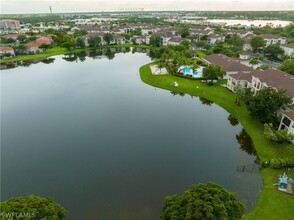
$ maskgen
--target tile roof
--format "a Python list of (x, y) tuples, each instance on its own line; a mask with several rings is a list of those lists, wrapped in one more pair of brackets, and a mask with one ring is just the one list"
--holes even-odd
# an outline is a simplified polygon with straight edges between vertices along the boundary
[(284, 114), (290, 118), (292, 120), (294, 120), (294, 112), (283, 112), (283, 114)]
[(42, 44), (35, 42), (31, 42), (24, 44), (25, 47), (30, 48), (34, 47), (38, 47)]
[(169, 39), (169, 42), (181, 43), (184, 39), (183, 38), (175, 37), (171, 37), (173, 38)]
[(26, 37), (29, 35), (25, 34), (7, 34), (2, 37), (7, 38), (15, 38), (15, 39), (19, 36), (26, 36)]
[(252, 74), (250, 73), (246, 73), (242, 71), (239, 72), (235, 74), (229, 74), (229, 76), (239, 81), (244, 81), (251, 82), (252, 80)]
[(294, 104), (287, 106), (288, 108), (294, 111)]
[(35, 41), (38, 43), (43, 44), (51, 44), (52, 42), (51, 38), (45, 37), (41, 37), (39, 39), (38, 37)]
[(285, 47), (294, 49), (294, 43), (289, 43), (291, 44), (287, 44), (281, 45), (281, 47)]
[(261, 34), (260, 36), (265, 39), (285, 39), (287, 38), (279, 36), (272, 34)]
[(14, 50), (14, 49), (10, 47), (6, 47), (0, 46), (0, 51), (9, 51)]
[(280, 70), (275, 69), (271, 68), (272, 69), (260, 70), (256, 70), (252, 72), (252, 76), (257, 77), (261, 82), (266, 83), (267, 86), (272, 87), (279, 89), (287, 89), (286, 94), (291, 97), (294, 97), (294, 76)]
[(235, 72), (244, 71), (248, 72), (249, 71), (253, 71), (253, 69), (252, 68), (242, 64), (235, 60), (224, 55), (220, 54), (211, 54), (213, 55), (208, 55), (203, 58), (205, 60), (209, 62), (209, 63), (216, 64), (220, 66), (227, 72)]

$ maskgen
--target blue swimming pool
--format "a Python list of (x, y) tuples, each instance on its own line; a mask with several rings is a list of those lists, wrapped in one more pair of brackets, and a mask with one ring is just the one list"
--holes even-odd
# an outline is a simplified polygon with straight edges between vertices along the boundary
[(183, 73), (185, 75), (192, 75), (194, 77), (201, 77), (202, 75), (203, 67), (200, 67), (193, 72), (192, 67), (188, 66), (182, 66), (179, 70), (179, 72)]

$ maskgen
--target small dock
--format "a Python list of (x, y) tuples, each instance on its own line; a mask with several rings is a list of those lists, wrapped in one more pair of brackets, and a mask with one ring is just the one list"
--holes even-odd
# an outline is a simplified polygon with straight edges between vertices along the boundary
[(236, 169), (237, 172), (248, 172), (255, 173), (259, 173), (259, 169), (257, 164), (250, 164), (248, 165), (238, 165)]

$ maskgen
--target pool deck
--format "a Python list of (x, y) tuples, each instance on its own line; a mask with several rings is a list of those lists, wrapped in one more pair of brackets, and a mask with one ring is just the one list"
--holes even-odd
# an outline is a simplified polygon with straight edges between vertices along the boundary
[(168, 74), (167, 69), (165, 68), (161, 68), (161, 69), (156, 65), (150, 65), (150, 68), (153, 75), (161, 75)]

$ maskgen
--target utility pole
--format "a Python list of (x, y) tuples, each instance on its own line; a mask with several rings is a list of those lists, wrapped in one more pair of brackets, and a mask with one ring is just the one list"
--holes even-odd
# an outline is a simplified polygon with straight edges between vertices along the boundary
[(50, 13), (52, 16), (52, 8), (53, 7), (49, 6)]

